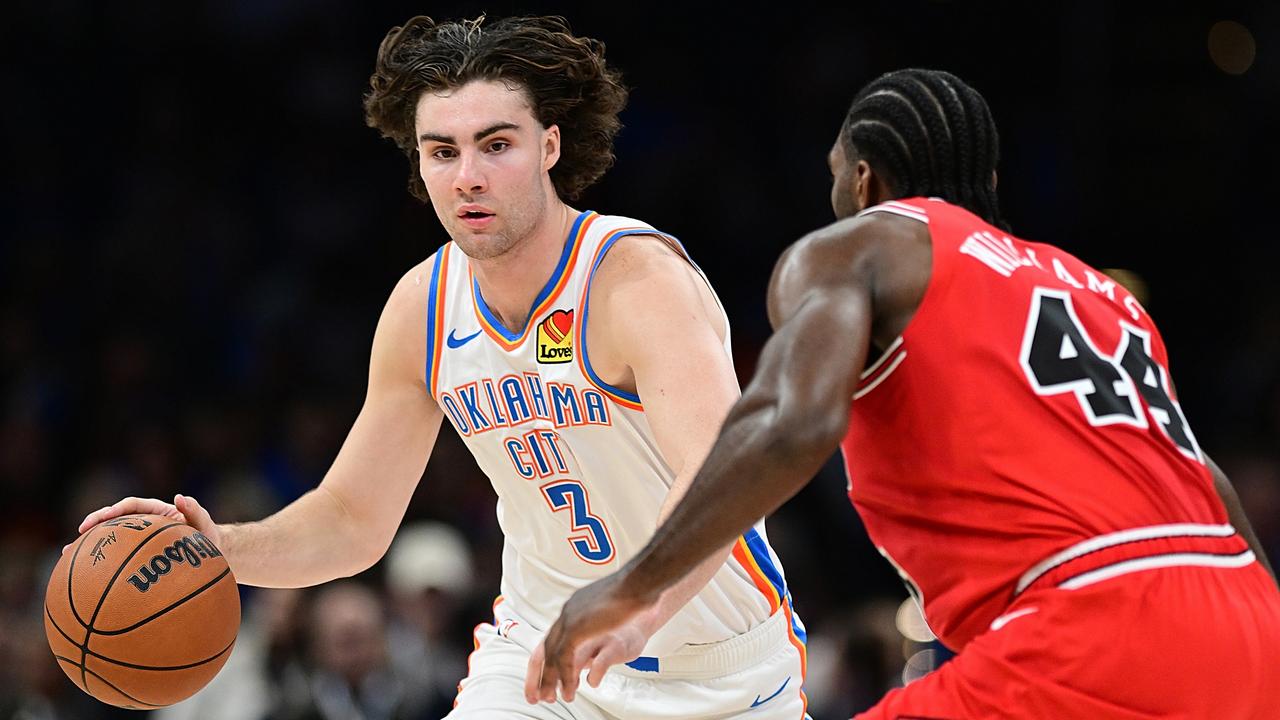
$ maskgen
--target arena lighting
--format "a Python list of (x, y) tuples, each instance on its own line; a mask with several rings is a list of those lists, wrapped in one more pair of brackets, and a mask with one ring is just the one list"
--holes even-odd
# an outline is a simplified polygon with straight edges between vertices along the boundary
[(926, 649), (915, 654), (907, 660), (902, 673), (902, 681), (904, 685), (920, 679), (937, 668), (937, 651), (933, 649)]
[(1208, 48), (1210, 57), (1216, 66), (1225, 73), (1233, 75), (1240, 75), (1248, 71), (1256, 58), (1256, 44), (1252, 33), (1242, 24), (1232, 21), (1219, 21), (1212, 25), (1208, 34)]
[(899, 605), (895, 618), (895, 625), (898, 631), (907, 639), (918, 643), (927, 643), (934, 640), (935, 636), (930, 629), (924, 619), (918, 605), (912, 598), (908, 597)]
[(1101, 271), (1129, 291), (1140, 304), (1147, 305), (1150, 299), (1150, 292), (1149, 285), (1143, 277), (1134, 271), (1122, 268), (1102, 268)]

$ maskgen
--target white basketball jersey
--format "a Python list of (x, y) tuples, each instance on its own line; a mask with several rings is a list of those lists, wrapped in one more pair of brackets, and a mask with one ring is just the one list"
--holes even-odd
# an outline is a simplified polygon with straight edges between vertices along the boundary
[[(505, 536), (501, 595), (518, 614), (541, 632), (547, 630), (572, 592), (615, 571), (645, 545), (656, 529), (658, 514), (675, 476), (659, 451), (639, 396), (605, 383), (593, 372), (586, 342), (592, 276), (605, 254), (618, 239), (638, 233), (659, 236), (684, 255), (679, 242), (636, 220), (584, 212), (575, 221), (553, 274), (539, 294), (524, 328), (506, 329), (486, 306), (465, 254), (452, 242), (435, 253), (429, 290), (427, 378), (431, 392), (492, 483), (498, 495), (497, 517)], [(762, 522), (737, 541), (732, 556), (699, 594), (648, 642), (646, 655), (665, 655), (684, 644), (717, 642), (747, 632), (782, 607), (791, 616), (789, 597), (780, 563), (767, 542)], [(793, 618), (793, 640), (804, 641), (803, 625)]]

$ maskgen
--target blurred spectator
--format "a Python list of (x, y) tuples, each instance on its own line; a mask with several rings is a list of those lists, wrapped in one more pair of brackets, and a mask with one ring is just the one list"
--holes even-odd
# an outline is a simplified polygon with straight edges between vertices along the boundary
[(816, 681), (806, 685), (811, 699), (810, 712), (816, 718), (847, 718), (872, 706), (888, 690), (902, 684), (901, 671), (905, 659), (903, 650), (908, 644), (895, 628), (895, 618), (901, 602), (885, 599), (862, 604), (825, 620), (821, 630), (811, 634), (811, 643), (818, 651), (818, 655), (810, 654), (809, 671)]
[(276, 720), (408, 720), (415, 717), (406, 700), (405, 684), (393, 673), (388, 657), (385, 612), (381, 599), (374, 591), (353, 581), (329, 583), (318, 591), (311, 609), (307, 631), (310, 641), (308, 687), (309, 692), (305, 698), (288, 698), (301, 703), (279, 709), (273, 716)]
[(460, 626), (469, 626), (459, 615), (459, 608), (470, 588), (473, 572), (470, 550), (458, 530), (442, 523), (423, 522), (406, 525), (399, 531), (386, 558), (386, 579), (394, 614), (390, 648), (393, 662), (410, 687), (409, 691), (424, 710), (423, 718), (443, 717), (451, 706), (458, 683), (466, 674), (466, 652), (453, 642)]

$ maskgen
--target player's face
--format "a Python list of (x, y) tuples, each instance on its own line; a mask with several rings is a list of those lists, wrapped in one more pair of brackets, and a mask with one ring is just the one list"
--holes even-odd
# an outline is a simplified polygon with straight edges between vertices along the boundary
[(828, 154), (828, 163), (832, 176), (831, 205), (838, 220), (854, 215), (861, 210), (856, 185), (856, 171), (857, 163), (851, 160), (841, 137), (837, 137), (836, 141)]
[(455, 89), (424, 93), (417, 103), (415, 121), (421, 175), (438, 218), (458, 246), (472, 259), (490, 259), (504, 254), (529, 235), (540, 222), (555, 192), (548, 173), (559, 157), (559, 127), (544, 128), (534, 116), (524, 88), (497, 81), (477, 80)]

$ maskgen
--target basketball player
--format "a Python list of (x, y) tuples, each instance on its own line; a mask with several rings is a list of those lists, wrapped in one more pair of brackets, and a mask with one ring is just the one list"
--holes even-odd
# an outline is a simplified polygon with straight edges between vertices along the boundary
[(193, 498), (178, 495), (174, 504), (130, 498), (88, 516), (81, 529), (123, 513), (156, 512), (186, 519), (221, 547), (240, 583), (281, 587), (312, 585), (365, 570), (382, 556), (395, 533), (445, 417), (462, 437), (498, 493), (497, 516), (506, 536), (502, 585), (493, 624), (484, 624), (450, 719), (727, 717), (804, 718), (804, 632), (761, 522), (724, 543), (650, 609), (621, 625), (592, 649), (620, 665), (595, 689), (570, 702), (539, 706), (525, 701), (524, 677), (531, 653), (569, 595), (632, 557), (684, 492), (739, 392), (730, 359), (728, 321), (708, 283), (675, 239), (638, 220), (581, 210), (566, 205), (612, 164), (612, 142), (627, 95), (597, 40), (575, 36), (560, 18), (516, 18), (485, 25), (484, 19), (444, 23), (418, 16), (385, 36), (365, 104), (369, 122), (410, 156), (412, 194), (431, 203), (453, 240), (404, 276), (391, 294), (374, 337), (367, 399), (337, 458), (320, 486), (262, 522), (218, 526)]
[(617, 574), (574, 594), (529, 670), (530, 699), (573, 698), (584, 666), (592, 683), (606, 661), (591, 658), (591, 638), (642, 612), (700, 560), (796, 492), (838, 446), (843, 450), (852, 500), (872, 539), (903, 576), (938, 638), (960, 654), (937, 671), (888, 695), (862, 718), (1251, 719), (1280, 718), (1280, 592), (1230, 484), (1197, 443), (1176, 398), (1163, 342), (1149, 314), (1123, 288), (1058, 248), (1013, 238), (999, 217), (996, 190), (997, 134), (986, 104), (977, 92), (947, 72), (908, 70), (883, 75), (857, 94), (829, 156), (836, 222), (800, 240), (779, 259), (768, 295), (775, 334), (764, 350), (756, 376), (732, 412), (685, 498), (644, 549)]

